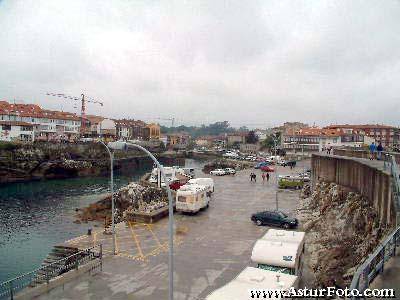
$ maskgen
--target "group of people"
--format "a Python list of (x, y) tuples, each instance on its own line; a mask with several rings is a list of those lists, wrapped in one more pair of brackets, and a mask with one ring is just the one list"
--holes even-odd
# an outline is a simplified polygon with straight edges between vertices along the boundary
[(330, 155), (332, 151), (333, 148), (331, 144), (329, 142), (328, 145), (325, 147), (326, 146), (322, 147), (322, 152), (325, 152), (325, 150), (327, 154)]
[(380, 141), (377, 147), (375, 143), (376, 142), (372, 142), (369, 146), (370, 155), (369, 159), (372, 160), (376, 159), (375, 158), (375, 153), (377, 153), (377, 159), (380, 160), (381, 160), (382, 156), (382, 151), (383, 153), (384, 149)]
[[(264, 174), (266, 173), (262, 173), (261, 178), (262, 176), (262, 181), (264, 184), (265, 180), (269, 181), (270, 177), (270, 174), (268, 173)], [(251, 183), (252, 181), (256, 182), (257, 175), (253, 172), (250, 175), (250, 179)]]

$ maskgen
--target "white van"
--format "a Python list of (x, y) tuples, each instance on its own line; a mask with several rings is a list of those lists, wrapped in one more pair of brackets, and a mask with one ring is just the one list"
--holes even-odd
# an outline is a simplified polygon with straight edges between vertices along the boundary
[(211, 178), (198, 178), (194, 179), (190, 179), (186, 185), (193, 185), (191, 184), (203, 185), (207, 187), (207, 191), (212, 192), (214, 192), (214, 180)]
[(207, 187), (202, 185), (194, 184), (184, 185), (180, 187), (176, 194), (176, 211), (196, 213), (200, 210), (209, 206), (209, 198), (207, 195)]
[(286, 274), (295, 275), (300, 277), (302, 272), (302, 256), (303, 248), (297, 243), (286, 242), (270, 240), (258, 239), (252, 251), (251, 260), (256, 263), (258, 268)]
[[(236, 300), (251, 299), (250, 290), (263, 290), (267, 289), (288, 291), (290, 288), (298, 286), (298, 276), (275, 272), (252, 267), (246, 267), (237, 277), (225, 285), (214, 291), (206, 297), (206, 300)], [(269, 298), (273, 300), (278, 298)]]

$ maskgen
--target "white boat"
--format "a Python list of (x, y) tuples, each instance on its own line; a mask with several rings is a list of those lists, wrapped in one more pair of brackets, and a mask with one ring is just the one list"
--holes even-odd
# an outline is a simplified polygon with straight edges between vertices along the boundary
[(208, 207), (209, 203), (209, 198), (207, 195), (208, 189), (205, 185), (192, 184), (188, 185), (184, 185), (179, 188), (176, 193), (176, 211), (196, 213), (200, 210)]
[[(252, 290), (278, 290), (287, 291), (293, 287), (297, 288), (299, 280), (297, 276), (270, 271), (252, 267), (246, 267), (239, 275), (227, 284), (216, 290), (206, 297), (206, 300), (235, 300), (252, 299), (250, 292)], [(268, 299), (278, 299), (273, 297)]]

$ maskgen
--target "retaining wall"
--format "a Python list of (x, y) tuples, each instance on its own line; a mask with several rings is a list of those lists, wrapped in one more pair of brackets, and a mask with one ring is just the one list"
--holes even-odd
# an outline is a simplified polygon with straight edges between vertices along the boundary
[(313, 154), (311, 162), (312, 174), (312, 182), (313, 186), (317, 181), (333, 182), (351, 189), (359, 193), (368, 199), (374, 206), (378, 213), (379, 221), (383, 224), (390, 225), (395, 225), (395, 212), (394, 199), (392, 193), (392, 180), (390, 172), (383, 169), (383, 164), (379, 162), (366, 160), (357, 158), (334, 155)]

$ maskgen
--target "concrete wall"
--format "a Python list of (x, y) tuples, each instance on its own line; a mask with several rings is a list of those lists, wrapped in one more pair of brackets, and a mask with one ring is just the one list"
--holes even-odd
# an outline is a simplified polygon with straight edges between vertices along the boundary
[[(360, 158), (369, 158), (369, 151), (362, 149), (363, 150), (349, 149), (334, 149), (333, 152), (333, 154), (341, 156), (355, 157)], [(400, 164), (400, 153), (394, 152), (383, 152), (394, 156), (397, 164)]]
[(370, 163), (369, 160), (360, 160), (356, 158), (344, 157), (333, 155), (313, 154), (311, 162), (312, 174), (312, 181), (313, 185), (318, 181), (333, 182), (349, 188), (361, 194), (372, 203), (378, 212), (379, 219), (382, 224), (395, 225), (395, 210), (394, 201), (392, 193), (392, 179), (390, 173), (378, 168), (375, 163)]

